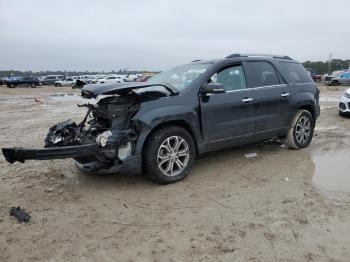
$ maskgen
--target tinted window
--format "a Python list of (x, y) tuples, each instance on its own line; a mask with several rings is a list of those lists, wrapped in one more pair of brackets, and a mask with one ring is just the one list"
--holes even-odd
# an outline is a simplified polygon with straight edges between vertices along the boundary
[(313, 82), (312, 78), (310, 76), (303, 66), (304, 65), (302, 65), (298, 63), (292, 63), (280, 62), (282, 65), (287, 71), (292, 78), (296, 83), (306, 83)]
[(280, 84), (278, 76), (275, 69), (274, 68), (270, 63), (262, 61), (260, 62), (247, 62), (247, 76), (250, 87), (257, 87), (274, 85), (278, 85)]
[(232, 66), (234, 67), (229, 67), (222, 70), (216, 73), (211, 77), (210, 81), (213, 82), (222, 83), (224, 86), (225, 91), (239, 90), (242, 89), (246, 88), (246, 84), (244, 72), (242, 66)]

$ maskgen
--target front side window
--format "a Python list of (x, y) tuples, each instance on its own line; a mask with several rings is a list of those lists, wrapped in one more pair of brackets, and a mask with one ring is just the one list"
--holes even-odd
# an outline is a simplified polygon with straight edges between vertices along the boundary
[(279, 85), (280, 83), (278, 76), (274, 67), (269, 63), (264, 61), (250, 62), (248, 60), (247, 65), (247, 76), (249, 85), (254, 88), (254, 87), (258, 87), (275, 85)]
[(345, 73), (340, 77), (345, 78), (350, 78), (350, 73)]
[(166, 83), (174, 86), (177, 90), (181, 91), (188, 87), (191, 83), (208, 69), (212, 64), (210, 63), (190, 63), (192, 64), (187, 64), (159, 73), (147, 80), (147, 82), (152, 83)]
[(223, 69), (216, 73), (210, 78), (210, 82), (221, 83), (223, 84), (225, 91), (230, 91), (244, 89), (246, 88), (246, 82), (244, 72), (242, 66), (238, 65), (240, 66), (234, 66), (226, 68)]

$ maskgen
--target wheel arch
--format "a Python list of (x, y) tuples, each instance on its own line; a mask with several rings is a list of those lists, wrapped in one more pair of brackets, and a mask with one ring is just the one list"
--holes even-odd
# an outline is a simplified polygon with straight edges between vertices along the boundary
[[(313, 93), (309, 92), (298, 92), (300, 93), (296, 93), (293, 97), (294, 103), (294, 108), (295, 112), (301, 109), (306, 110), (311, 113), (312, 116), (313, 118), (315, 122), (319, 115), (319, 111), (317, 107), (318, 104), (316, 99)], [(291, 116), (292, 117), (295, 115)]]
[(313, 118), (315, 122), (316, 120), (316, 115), (314, 107), (310, 104), (305, 104), (300, 106), (296, 109), (301, 110), (305, 110), (311, 113), (311, 114)]
[(142, 155), (147, 144), (152, 134), (162, 128), (164, 128), (170, 126), (177, 126), (182, 128), (186, 130), (191, 136), (194, 142), (195, 146), (195, 150), (196, 157), (199, 153), (198, 142), (196, 138), (196, 136), (190, 125), (185, 120), (180, 119), (176, 120), (171, 120), (164, 122), (162, 122), (153, 127), (147, 135), (144, 140), (142, 144)]

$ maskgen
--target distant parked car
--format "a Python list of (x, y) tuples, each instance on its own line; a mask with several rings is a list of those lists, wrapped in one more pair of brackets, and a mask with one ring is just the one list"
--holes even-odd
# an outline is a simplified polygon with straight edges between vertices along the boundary
[(6, 85), (10, 88), (14, 88), (17, 86), (28, 86), (35, 87), (39, 85), (39, 81), (37, 78), (31, 77), (12, 77), (8, 79)]
[(99, 79), (97, 82), (97, 84), (99, 84), (120, 83), (124, 82), (124, 80), (119, 76), (109, 76), (103, 79)]
[(153, 76), (142, 76), (137, 78), (136, 77), (135, 82), (145, 82), (150, 78)]
[(310, 68), (309, 68), (307, 69), (306, 69), (310, 76), (314, 81), (315, 82), (321, 82), (322, 75), (320, 75), (316, 74), (316, 71)]
[(128, 74), (130, 75), (126, 75), (124, 81), (127, 82), (132, 82), (136, 80), (138, 78), (137, 75), (133, 74)]
[(339, 108), (339, 115), (343, 116), (346, 115), (350, 116), (350, 88), (348, 88), (342, 95), (340, 99)]
[(55, 82), (55, 85), (56, 87), (61, 86), (73, 86), (75, 83), (77, 81), (72, 78), (67, 78), (64, 80), (59, 80)]
[(84, 82), (87, 84), (91, 84), (95, 82), (95, 77), (93, 76), (85, 76), (84, 78)]
[(3, 77), (1, 78), (2, 84), (2, 85), (6, 85), (9, 78), (7, 77)]
[(51, 85), (55, 84), (55, 82), (60, 80), (64, 80), (65, 77), (62, 75), (49, 75), (45, 77), (41, 82), (41, 84), (46, 85)]
[(99, 77), (95, 77), (93, 80), (92, 78), (91, 84), (95, 84), (100, 82), (99, 81), (106, 78), (107, 77), (97, 76)]
[(329, 84), (335, 86), (342, 84), (350, 84), (350, 72), (343, 72), (345, 73), (341, 73), (337, 75), (330, 80)]

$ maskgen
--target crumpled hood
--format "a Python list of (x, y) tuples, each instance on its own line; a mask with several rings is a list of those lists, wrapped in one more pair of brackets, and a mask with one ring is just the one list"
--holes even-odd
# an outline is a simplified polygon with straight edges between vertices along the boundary
[(136, 89), (144, 88), (154, 86), (162, 86), (168, 90), (174, 95), (178, 93), (178, 91), (171, 86), (165, 83), (159, 83), (137, 82), (127, 82), (125, 83), (103, 84), (92, 84), (84, 86), (81, 91), (81, 96), (85, 98), (95, 98), (100, 95), (104, 95), (123, 94), (129, 93), (131, 90)]

